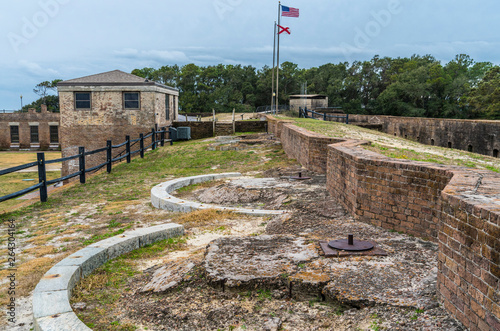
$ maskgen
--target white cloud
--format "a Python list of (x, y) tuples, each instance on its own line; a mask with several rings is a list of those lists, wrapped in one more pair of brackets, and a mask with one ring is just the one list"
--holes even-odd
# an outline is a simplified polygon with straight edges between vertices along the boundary
[(140, 50), (129, 48), (124, 49), (113, 52), (119, 57), (137, 59), (143, 61), (153, 61), (162, 63), (166, 62), (171, 63), (181, 62), (182, 63), (190, 61), (188, 57), (184, 52), (178, 51), (156, 50)]
[(50, 68), (44, 68), (38, 64), (34, 62), (30, 62), (25, 60), (20, 60), (18, 63), (21, 69), (27, 71), (29, 74), (37, 76), (46, 78), (48, 81), (50, 77), (51, 77), (59, 75), (58, 71), (55, 70)]

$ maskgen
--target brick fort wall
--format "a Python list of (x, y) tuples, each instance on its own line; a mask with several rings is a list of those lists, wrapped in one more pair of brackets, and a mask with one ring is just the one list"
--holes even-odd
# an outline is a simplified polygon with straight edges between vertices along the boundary
[(400, 137), (416, 141), (425, 144), (470, 151), (480, 154), (499, 157), (500, 143), (500, 121), (484, 120), (467, 120), (445, 119), (386, 116), (360, 115), (349, 115), (350, 124), (379, 124), (383, 132)]
[[(327, 136), (317, 142), (325, 145), (328, 151), (326, 169), (328, 190), (356, 219), (389, 229), (400, 231), (439, 243), (438, 260), (438, 290), (446, 309), (471, 330), (500, 330), (500, 175), (490, 171), (440, 165), (422, 162), (392, 159), (360, 148), (364, 141), (339, 139), (331, 145)], [(279, 121), (269, 116), (269, 129), (280, 138), (286, 153), (307, 167), (313, 164), (309, 150), (300, 143), (293, 142), (307, 141), (308, 137), (317, 134), (308, 132), (289, 123)]]

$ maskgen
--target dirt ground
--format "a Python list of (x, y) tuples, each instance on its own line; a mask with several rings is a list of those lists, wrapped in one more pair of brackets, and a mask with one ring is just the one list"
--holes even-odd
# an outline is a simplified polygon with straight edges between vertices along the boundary
[[(211, 224), (211, 230), (195, 227), (188, 228), (185, 250), (169, 253), (160, 261), (145, 261), (140, 268), (140, 273), (129, 281), (114, 310), (108, 313), (117, 316), (122, 323), (136, 326), (138, 330), (464, 330), (462, 326), (452, 318), (438, 303), (436, 290), (437, 246), (433, 243), (354, 221), (328, 194), (325, 188), (326, 177), (306, 171), (298, 167), (272, 169), (252, 176), (225, 180), (197, 186), (178, 193), (182, 198), (229, 206), (240, 206), (264, 209), (284, 209), (289, 211), (289, 215), (271, 218), (237, 217)], [(215, 242), (231, 240), (225, 250), (219, 244), (212, 262), (221, 273), (244, 274), (249, 270), (263, 269), (263, 264), (271, 260), (263, 252), (263, 248), (244, 250), (244, 241), (271, 238), (271, 245), (287, 238), (309, 242), (317, 256), (310, 260), (290, 263), (287, 273), (270, 281), (269, 277), (256, 276), (248, 281), (233, 282), (233, 287), (229, 286), (225, 275), (226, 286), (214, 281), (207, 267), (207, 253)], [(374, 240), (389, 256), (371, 257), (356, 256), (338, 259), (320, 257), (319, 241), (343, 238), (349, 233), (354, 233), (357, 238)], [(324, 274), (330, 281), (315, 283), (294, 295), (289, 285), (291, 280), (304, 274)], [(96, 303), (73, 302), (73, 308), (84, 317)], [(303, 181), (289, 180), (299, 172), (312, 179)]]

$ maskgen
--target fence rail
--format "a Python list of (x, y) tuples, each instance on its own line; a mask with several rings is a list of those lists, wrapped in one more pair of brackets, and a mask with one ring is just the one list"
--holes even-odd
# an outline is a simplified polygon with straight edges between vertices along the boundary
[[(79, 147), (79, 153), (73, 156), (45, 161), (45, 153), (41, 152), (37, 153), (37, 161), (5, 169), (0, 171), (0, 176), (20, 171), (31, 167), (38, 166), (38, 171), (39, 183), (35, 185), (7, 195), (0, 197), (0, 202), (10, 200), (31, 192), (36, 190), (40, 190), (40, 202), (46, 202), (48, 198), (47, 190), (47, 186), (76, 177), (80, 176), (80, 183), (84, 184), (86, 180), (86, 174), (100, 170), (105, 166), (108, 173), (112, 172), (112, 164), (126, 158), (127, 163), (131, 163), (131, 156), (140, 153), (140, 158), (144, 158), (144, 152), (151, 147), (154, 151), (157, 147), (159, 143), (163, 147), (166, 141), (173, 145), (172, 139), (166, 139), (166, 134), (170, 132), (166, 128), (162, 128), (159, 131), (154, 128), (146, 135), (141, 134), (138, 139), (131, 140), (127, 135), (124, 142), (114, 146), (110, 140), (108, 140), (105, 147), (89, 151), (85, 151), (85, 147)], [(74, 159), (79, 159), (79, 171), (73, 173), (63, 177), (47, 181), (46, 174), (46, 165), (55, 163), (68, 161)], [(86, 170), (86, 156), (106, 152), (106, 162), (100, 164)], [(125, 149), (119, 153), (113, 158), (113, 149), (119, 148), (125, 146)], [(144, 140), (151, 137), (151, 143), (145, 147)], [(139, 149), (132, 151), (131, 148), (139, 142)]]
[[(303, 108), (299, 108), (299, 118), (301, 118), (322, 119), (324, 121), (332, 121), (332, 119), (337, 122), (344, 122), (345, 124), (349, 124), (349, 114), (337, 115), (329, 115), (326, 113), (320, 113), (310, 110), (306, 108), (302, 109)], [(311, 115), (308, 114), (310, 113)]]

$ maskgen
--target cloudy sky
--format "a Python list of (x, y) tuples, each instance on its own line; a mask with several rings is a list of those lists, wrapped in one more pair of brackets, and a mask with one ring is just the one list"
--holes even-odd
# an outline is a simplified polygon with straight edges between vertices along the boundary
[[(21, 93), (24, 105), (39, 98), (31, 91), (41, 81), (57, 79), (69, 79), (117, 69), (129, 72), (135, 68), (194, 63), (199, 65), (228, 64), (252, 65), (258, 68), (272, 64), (273, 24), (277, 17), (278, 1), (274, 0), (62, 0), (33, 0), (11, 1), (3, 0), (0, 5), (0, 109), (19, 109)], [(281, 24), (290, 28), (292, 34), (281, 39), (281, 60), (294, 62), (304, 69), (326, 63), (371, 59), (374, 55), (397, 57), (431, 54), (444, 63), (453, 59), (456, 54), (465, 53), (477, 61), (489, 61), (500, 65), (500, 2), (496, 0), (463, 1), (459, 0), (284, 0), (283, 5), (300, 8), (300, 18), (283, 18)]]

